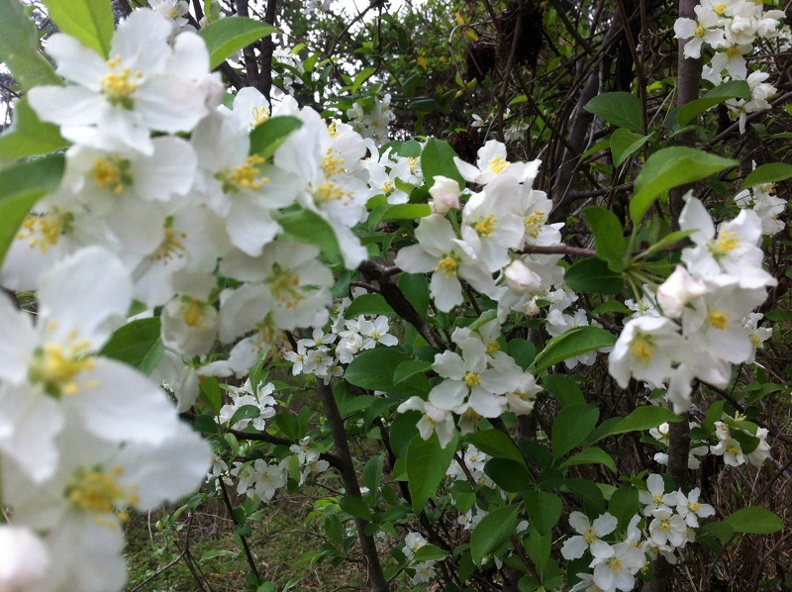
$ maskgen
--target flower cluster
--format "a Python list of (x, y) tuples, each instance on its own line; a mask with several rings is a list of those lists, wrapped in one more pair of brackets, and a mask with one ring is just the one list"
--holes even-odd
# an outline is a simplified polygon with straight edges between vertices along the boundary
[(715, 421), (715, 434), (718, 440), (718, 444), (710, 447), (710, 452), (715, 455), (722, 456), (725, 464), (732, 466), (739, 466), (747, 462), (756, 466), (761, 465), (770, 455), (770, 448), (767, 440), (768, 430), (749, 422), (742, 416), (737, 413), (733, 418), (724, 414), (723, 421)]
[(465, 281), (480, 293), (497, 300), (504, 313), (512, 309), (518, 310), (561, 280), (562, 270), (557, 264), (560, 255), (533, 255), (520, 253), (526, 245), (559, 245), (561, 224), (546, 224), (552, 204), (544, 192), (531, 188), (539, 167), (539, 160), (528, 163), (508, 162), (504, 144), (492, 140), (479, 150), (476, 165), (469, 164), (455, 157), (455, 163), (462, 177), (469, 182), (484, 186), (480, 192), (470, 195), (461, 211), (461, 224), (456, 218), (460, 192), (450, 179), (436, 177), (432, 191), (434, 213), (422, 219), (414, 233), (419, 243), (400, 249), (395, 262), (404, 271), (418, 273), (431, 272), (430, 293), (439, 311), (449, 311), (463, 302), (461, 279)]
[(739, 192), (734, 199), (735, 203), (742, 209), (749, 209), (756, 213), (761, 221), (762, 235), (772, 236), (783, 230), (785, 223), (778, 218), (785, 210), (787, 206), (787, 201), (777, 196), (775, 184), (767, 183), (747, 188)]
[(346, 113), (354, 129), (363, 136), (379, 143), (388, 138), (388, 125), (396, 118), (391, 108), (391, 97), (388, 93), (381, 99), (375, 96), (355, 101), (353, 105)]
[(412, 578), (412, 584), (423, 584), (431, 582), (436, 577), (435, 561), (431, 560), (414, 563), (413, 557), (417, 551), (429, 543), (419, 532), (409, 532), (406, 536), (404, 545), (402, 551), (407, 561), (412, 564), (410, 570), (415, 572)]
[[(296, 349), (289, 349), (283, 353), (283, 358), (292, 363), (292, 374), (296, 376), (300, 374), (309, 375), (328, 381), (333, 377), (343, 375), (343, 365), (349, 364), (360, 352), (371, 349), (379, 345), (387, 347), (397, 345), (398, 339), (390, 333), (390, 325), (386, 315), (360, 315), (351, 319), (345, 319), (345, 312), (352, 300), (345, 298), (331, 311), (332, 321), (329, 332), (325, 333), (322, 328), (315, 328), (310, 338), (302, 338), (296, 341)], [(356, 290), (354, 295), (360, 295), (360, 291)]]
[(687, 41), (684, 46), (684, 57), (699, 59), (702, 55), (702, 50), (709, 47), (715, 50), (710, 62), (704, 66), (703, 77), (717, 86), (729, 80), (747, 80), (751, 91), (751, 100), (731, 99), (726, 103), (731, 112), (739, 117), (741, 134), (745, 128), (745, 115), (756, 111), (771, 108), (767, 99), (776, 93), (776, 88), (766, 81), (770, 76), (768, 72), (756, 71), (749, 74), (746, 58), (754, 52), (757, 41), (778, 38), (788, 42), (790, 38), (790, 29), (780, 23), (786, 14), (781, 10), (764, 11), (763, 3), (747, 0), (702, 0), (701, 4), (695, 7), (696, 19), (679, 18), (674, 25), (676, 37)]
[(496, 336), (500, 334), (500, 324), (495, 320), (485, 324), (477, 331), (462, 327), (456, 329), (451, 337), (461, 353), (449, 350), (435, 356), (432, 368), (443, 380), (432, 388), (426, 401), (415, 395), (397, 407), (400, 414), (411, 410), (423, 412), (423, 416), (416, 424), (423, 439), (428, 439), (435, 432), (442, 447), (446, 447), (453, 438), (457, 425), (456, 414), (462, 434), (473, 431), (476, 422), (480, 417), (493, 418), (498, 417), (507, 409), (518, 415), (528, 414), (533, 408), (533, 402), (541, 387), (537, 386), (533, 375), (520, 368), (511, 357), (500, 349)]
[(752, 210), (742, 210), (735, 219), (721, 224), (717, 229), (700, 201), (689, 196), (680, 217), (680, 228), (691, 231), (693, 245), (682, 251), (682, 262), (666, 281), (657, 288), (656, 299), (657, 306), (627, 322), (609, 358), (609, 370), (620, 386), (626, 387), (631, 376), (656, 388), (667, 388), (667, 397), (677, 413), (685, 412), (691, 407), (691, 380), (697, 379), (720, 388), (725, 387), (731, 379), (732, 365), (753, 361), (756, 349), (762, 344), (750, 314), (766, 299), (766, 288), (776, 284), (776, 279), (761, 268), (763, 255), (758, 245), (761, 238), (761, 221)]
[(578, 573), (580, 580), (570, 591), (610, 592), (632, 590), (635, 585), (635, 577), (645, 566), (649, 560), (662, 556), (672, 563), (677, 563), (676, 552), (694, 540), (695, 529), (699, 527), (699, 519), (715, 515), (714, 507), (699, 501), (700, 490), (696, 488), (686, 495), (680, 490), (666, 493), (662, 476), (650, 473), (646, 482), (646, 490), (639, 491), (639, 500), (642, 505), (641, 515), (634, 516), (627, 525), (625, 535), (616, 542), (610, 542), (618, 526), (618, 519), (606, 511), (592, 522), (581, 512), (571, 512), (569, 522), (576, 534), (565, 541), (561, 550), (562, 556), (568, 560), (578, 559), (588, 554), (591, 558), (592, 573)]
[[(47, 560), (46, 581), (37, 582), (36, 590), (85, 590), (99, 592), (120, 589), (126, 578), (121, 527), (127, 506), (145, 511), (189, 493), (201, 483), (210, 460), (209, 445), (180, 421), (175, 408), (157, 383), (130, 367), (101, 354), (114, 329), (124, 322), (132, 299), (132, 279), (120, 258), (100, 246), (82, 248), (39, 277), (38, 286), (39, 315), (34, 326), (28, 313), (15, 309), (4, 296), (0, 301), (0, 335), (4, 360), (0, 374), (0, 452), (3, 460), (2, 496), (5, 504), (13, 509), (12, 525), (7, 532), (22, 537), (19, 544), (31, 549), (31, 557)], [(18, 533), (25, 527), (37, 532), (37, 542)], [(33, 563), (28, 575), (38, 573)], [(103, 565), (101, 573), (94, 566)]]

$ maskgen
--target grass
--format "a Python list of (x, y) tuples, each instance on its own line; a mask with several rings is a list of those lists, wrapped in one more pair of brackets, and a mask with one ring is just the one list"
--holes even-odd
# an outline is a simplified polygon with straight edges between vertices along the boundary
[[(127, 543), (126, 556), (130, 572), (126, 592), (235, 592), (249, 589), (246, 580), (250, 567), (235, 532), (235, 526), (227, 510), (221, 502), (213, 501), (200, 505), (193, 514), (186, 510), (172, 519), (171, 514), (176, 508), (167, 508), (148, 514), (133, 515), (127, 525)], [(253, 531), (246, 540), (260, 576), (269, 580), (281, 591), (290, 585), (290, 589), (303, 591), (362, 590), (365, 575), (362, 563), (347, 562), (337, 566), (322, 562), (311, 567), (294, 565), (303, 553), (316, 550), (324, 539), (313, 524), (305, 520), (313, 510), (316, 498), (301, 492), (293, 494), (284, 493), (262, 508), (260, 519), (253, 521)]]

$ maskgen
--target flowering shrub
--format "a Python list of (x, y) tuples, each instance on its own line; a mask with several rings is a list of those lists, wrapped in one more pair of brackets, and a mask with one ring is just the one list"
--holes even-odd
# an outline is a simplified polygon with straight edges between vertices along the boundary
[[(0, 444), (2, 499), (9, 518), (0, 529), (0, 589), (29, 591), (121, 591), (126, 580), (122, 526), (129, 508), (145, 511), (196, 492), (189, 506), (214, 498), (226, 500), (243, 539), (261, 504), (310, 483), (334, 480), (336, 494), (315, 514), (329, 542), (305, 561), (344, 560), (358, 539), (372, 590), (440, 584), (474, 590), (515, 580), (519, 589), (632, 590), (643, 580), (665, 587), (669, 566), (678, 564), (698, 541), (719, 553), (737, 533), (776, 533), (784, 524), (770, 511), (753, 504), (726, 515), (689, 478), (707, 456), (731, 467), (762, 466), (772, 453), (752, 395), (733, 397), (734, 390), (754, 383), (757, 352), (773, 334), (759, 311), (780, 279), (765, 268), (765, 238), (782, 232), (784, 204), (773, 184), (792, 176), (788, 169), (756, 167), (733, 198), (736, 215), (713, 214), (694, 190), (675, 196), (682, 186), (732, 171), (738, 162), (686, 146), (653, 144), (632, 176), (632, 196), (619, 215), (599, 201), (558, 220), (560, 206), (542, 188), (542, 161), (512, 159), (506, 143), (488, 139), (469, 163), (438, 138), (387, 142), (393, 99), (357, 100), (335, 120), (283, 93), (274, 101), (250, 86), (231, 95), (216, 68), (275, 29), (247, 18), (211, 16), (190, 26), (185, 2), (154, 1), (115, 23), (109, 2), (79, 0), (91, 23), (77, 26), (60, 1), (46, 2), (59, 31), (42, 44), (56, 68), (38, 60), (36, 33), (17, 0), (1, 0), (2, 29), (25, 31), (27, 55), (0, 50), (25, 89), (2, 150), (21, 158), (0, 172), (0, 212), (3, 261), (0, 282), (11, 293), (35, 293), (35, 316), (5, 294), (0, 300)], [(714, 52), (703, 76), (716, 87), (675, 113), (681, 127), (717, 104), (737, 114), (744, 132), (748, 114), (770, 107), (769, 71), (748, 74), (746, 58), (765, 40), (788, 41), (782, 13), (751, 2), (703, 3), (673, 26), (687, 60)], [(586, 102), (586, 111), (617, 127), (608, 142), (614, 161), (634, 160), (653, 135), (630, 93), (604, 93)], [(620, 449), (621, 436), (642, 434), (662, 452), (631, 465)], [(630, 398), (629, 409), (608, 409), (589, 392), (589, 376)], [(366, 458), (353, 459), (348, 440), (363, 435), (379, 447)], [(322, 403), (320, 417), (294, 403), (294, 393), (314, 393)], [(251, 558), (250, 591), (272, 589)], [(305, 14), (330, 11), (330, 3), (312, 2)], [(572, 246), (568, 237), (590, 235), (587, 246)], [(35, 83), (24, 77), (33, 62), (38, 69)], [(294, 77), (311, 73), (291, 65)]]

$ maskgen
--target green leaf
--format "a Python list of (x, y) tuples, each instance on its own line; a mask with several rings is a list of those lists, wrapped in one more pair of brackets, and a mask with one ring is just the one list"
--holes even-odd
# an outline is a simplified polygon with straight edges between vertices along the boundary
[(103, 0), (43, 0), (48, 9), (49, 16), (62, 32), (79, 40), (84, 46), (93, 50), (104, 58), (109, 57), (115, 22), (111, 3)]
[(409, 396), (415, 395), (419, 396), (426, 395), (431, 389), (428, 381), (424, 374), (416, 374), (397, 383), (394, 382), (394, 369), (404, 362), (410, 360), (409, 356), (398, 348), (375, 348), (361, 353), (350, 363), (346, 370), (344, 377), (350, 383), (362, 388)]
[(18, 0), (0, 0), (0, 63), (5, 63), (11, 71), (23, 90), (28, 90), (34, 86), (45, 85), (62, 85), (63, 81), (51, 65), (39, 51), (39, 41), (35, 23), (27, 16), (22, 3)]
[(394, 313), (392, 308), (381, 294), (364, 294), (354, 299), (344, 313), (344, 319), (351, 319), (363, 314), (374, 315), (389, 315)]
[[(623, 280), (621, 272), (612, 271), (607, 262), (598, 257), (581, 259), (571, 265), (565, 272), (564, 281), (572, 290), (577, 291), (607, 295), (616, 295), (623, 289)], [(619, 239), (621, 242), (621, 234)]]
[(628, 129), (639, 133), (643, 131), (643, 108), (640, 99), (628, 92), (612, 92), (601, 94), (595, 97), (584, 106), (585, 110), (598, 116), (614, 126)]
[(455, 433), (453, 439), (444, 449), (440, 445), (436, 432), (427, 440), (423, 440), (420, 436), (413, 438), (408, 450), (406, 460), (409, 488), (412, 499), (412, 506), (416, 514), (422, 512), (427, 501), (437, 493), (437, 489), (444, 478), (446, 471), (452, 460), (457, 448), (457, 438)]
[(394, 371), (393, 378), (394, 385), (412, 377), (417, 374), (423, 375), (430, 370), (433, 363), (427, 360), (409, 360), (399, 364)]
[(358, 496), (351, 496), (345, 496), (339, 499), (339, 506), (348, 514), (356, 518), (368, 521), (371, 521), (371, 513), (369, 508), (363, 500)]
[[(395, 418), (389, 427), (389, 431), (391, 446), (395, 454), (401, 459), (406, 458), (410, 444), (419, 434), (416, 424), (421, 419), (421, 414), (416, 411), (409, 411), (402, 414), (397, 414)], [(398, 474), (396, 466), (394, 468), (394, 475)]]
[(649, 157), (635, 182), (635, 192), (630, 203), (630, 214), (634, 224), (639, 224), (652, 203), (661, 195), (672, 188), (709, 177), (728, 168), (736, 166), (738, 162), (684, 146), (675, 146), (658, 150)]
[(654, 428), (666, 422), (680, 422), (684, 419), (671, 411), (663, 407), (651, 406), (643, 406), (637, 408), (615, 425), (609, 433), (600, 435), (600, 437), (636, 431), (642, 431)]
[(369, 459), (363, 469), (362, 476), (364, 485), (371, 491), (376, 491), (379, 486), (381, 481), (384, 463), (384, 456), (380, 454)]
[(597, 464), (605, 465), (615, 473), (618, 470), (612, 456), (600, 448), (594, 447), (585, 449), (566, 460), (561, 466), (563, 468), (580, 465)]
[(218, 0), (204, 0), (203, 5), (203, 11), (205, 15), (209, 22), (215, 21), (221, 19), (221, 9)]
[(606, 506), (602, 492), (596, 484), (590, 480), (579, 478), (568, 478), (563, 480), (563, 486), (582, 500), (587, 514), (590, 510), (593, 514), (601, 514), (605, 512)]
[(610, 496), (608, 512), (618, 519), (619, 529), (623, 531), (637, 513), (640, 504), (638, 490), (634, 487), (623, 487), (614, 491)]
[(447, 552), (432, 544), (426, 544), (413, 553), (412, 561), (416, 564), (426, 561), (438, 561), (443, 559), (448, 556)]
[(281, 215), (277, 218), (277, 222), (283, 228), (282, 239), (298, 242), (312, 244), (318, 247), (325, 258), (333, 264), (341, 263), (342, 259), (340, 250), (335, 233), (327, 221), (317, 213), (310, 210), (305, 209), (294, 212), (288, 212)]
[(0, 158), (18, 159), (23, 157), (47, 154), (64, 147), (67, 143), (60, 134), (58, 126), (40, 120), (35, 112), (30, 106), (25, 96), (16, 103), (13, 114), (13, 122), (11, 127), (0, 135)]
[(744, 80), (733, 80), (722, 84), (708, 91), (704, 96), (681, 107), (677, 111), (677, 121), (680, 126), (685, 126), (693, 119), (700, 114), (718, 104), (722, 103), (731, 98), (739, 98), (747, 100), (751, 100), (751, 91), (748, 83)]
[(638, 134), (623, 128), (617, 128), (611, 136), (610, 146), (613, 157), (614, 165), (619, 166), (626, 160), (636, 152), (651, 138), (652, 134), (648, 135)]
[(250, 419), (258, 419), (261, 414), (261, 409), (255, 405), (243, 405), (236, 410), (229, 421), (229, 425), (232, 426), (240, 421)]
[(536, 347), (534, 343), (522, 338), (513, 338), (507, 344), (507, 352), (522, 369), (527, 370), (534, 361), (536, 354)]
[(260, 39), (271, 34), (279, 32), (276, 28), (266, 23), (243, 17), (228, 17), (212, 22), (197, 32), (204, 39), (210, 54), (210, 69), (214, 69), (232, 55)]
[(653, 244), (642, 253), (644, 257), (667, 248), (669, 248), (678, 242), (696, 232), (694, 228), (693, 230), (676, 231), (668, 234), (662, 238), (657, 242)]
[(607, 331), (597, 327), (587, 326), (572, 329), (550, 340), (542, 352), (538, 354), (535, 361), (537, 374), (558, 363), (569, 358), (591, 351), (611, 346), (615, 343), (616, 337)]
[(502, 431), (495, 429), (489, 429), (476, 432), (467, 436), (466, 441), (472, 444), (481, 451), (496, 458), (509, 459), (524, 465), (525, 462), (522, 454), (510, 437)]
[(534, 480), (528, 472), (523, 462), (518, 462), (510, 459), (500, 458), (492, 458), (486, 464), (483, 471), (502, 489), (507, 492), (516, 493), (535, 486)]
[(434, 176), (440, 175), (457, 180), (461, 189), (465, 187), (465, 181), (458, 171), (453, 159), (456, 154), (448, 143), (431, 137), (428, 141), (421, 154), (421, 169), (429, 187), (434, 184)]
[(732, 514), (723, 521), (736, 532), (754, 534), (770, 534), (778, 532), (784, 528), (784, 523), (782, 519), (774, 513), (762, 507), (746, 507)]
[(414, 274), (402, 273), (399, 278), (397, 284), (402, 293), (405, 297), (421, 316), (425, 317), (427, 309), (429, 305), (430, 298), (429, 283), (424, 274)]
[(792, 165), (784, 163), (777, 162), (760, 165), (747, 176), (742, 185), (743, 189), (755, 186), (782, 181), (792, 177)]
[(376, 72), (377, 68), (373, 67), (366, 67), (356, 75), (350, 91), (351, 95), (357, 93), (361, 85)]
[[(209, 376), (210, 377), (204, 377), (200, 384), (200, 396), (203, 401), (210, 409), (218, 414), (223, 405), (222, 396), (222, 392), (217, 378)], [(216, 425), (213, 419), (211, 424)]]
[(571, 379), (565, 376), (558, 374), (548, 374), (543, 378), (542, 383), (545, 389), (554, 395), (562, 407), (578, 404), (585, 404), (586, 400), (579, 386)]
[(519, 506), (515, 505), (496, 510), (486, 515), (476, 526), (471, 534), (470, 545), (470, 552), (475, 564), (480, 565), (483, 557), (498, 550), (514, 534), (518, 521)]
[(2, 262), (23, 221), (38, 200), (45, 195), (57, 189), (64, 171), (64, 157), (60, 155), (54, 155), (33, 161), (14, 165), (0, 171), (0, 264)]
[(110, 339), (101, 350), (101, 355), (124, 362), (138, 369), (148, 376), (155, 368), (164, 352), (164, 348), (160, 336), (160, 317), (152, 317), (133, 321), (124, 325), (114, 332)]
[(595, 405), (589, 404), (573, 405), (562, 408), (556, 417), (553, 424), (551, 441), (554, 455), (557, 459), (584, 442), (589, 435), (594, 429), (599, 418), (599, 410)]
[(523, 500), (529, 515), (529, 521), (538, 532), (543, 535), (549, 533), (558, 522), (563, 512), (563, 503), (560, 497), (544, 491), (534, 490), (528, 490), (523, 493)]
[(302, 126), (302, 122), (299, 118), (291, 116), (277, 116), (270, 118), (258, 125), (252, 131), (250, 135), (250, 154), (257, 154), (266, 159), (273, 155), (279, 146), (283, 144), (291, 133)]
[(624, 260), (625, 246), (623, 238), (623, 226), (615, 214), (600, 206), (589, 206), (582, 211), (582, 215), (591, 229), (594, 236), (595, 247), (598, 258), (606, 261), (610, 270), (618, 273), (624, 269)]
[(392, 205), (383, 211), (378, 222), (393, 220), (415, 220), (423, 218), (431, 214), (431, 207), (427, 204), (409, 204), (402, 204)]
[(705, 533), (709, 533), (716, 537), (721, 544), (722, 545), (726, 544), (732, 537), (735, 534), (733, 529), (725, 522), (711, 522), (700, 527), (700, 532)]

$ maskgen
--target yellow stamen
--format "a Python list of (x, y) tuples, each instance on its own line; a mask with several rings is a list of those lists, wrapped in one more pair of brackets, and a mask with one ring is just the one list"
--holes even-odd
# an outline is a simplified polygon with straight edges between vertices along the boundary
[(327, 153), (323, 159), (322, 166), (323, 171), (328, 178), (342, 173), (345, 169), (344, 164), (345, 162), (343, 158), (337, 155), (338, 153), (332, 149), (328, 149)]
[(452, 254), (447, 255), (439, 261), (437, 266), (434, 271), (437, 272), (441, 272), (445, 278), (456, 277), (459, 265), (459, 260)]
[(271, 285), (271, 289), (276, 301), (290, 309), (296, 308), (299, 303), (306, 297), (300, 286), (300, 280), (299, 276), (295, 276), (290, 270), (283, 270), (276, 266), (272, 275), (268, 278), (267, 282)]
[(524, 224), (527, 234), (534, 239), (538, 238), (539, 232), (547, 220), (547, 216), (545, 212), (538, 210), (536, 210), (524, 218)]
[(494, 157), (488, 162), (489, 169), (493, 172), (497, 174), (503, 171), (510, 163), (501, 157)]
[(133, 181), (129, 173), (130, 161), (116, 157), (100, 157), (95, 160), (94, 167), (88, 172), (88, 177), (94, 179), (101, 189), (108, 189), (117, 194), (122, 194), (126, 187), (131, 185)]
[(243, 189), (255, 191), (261, 189), (270, 179), (265, 176), (259, 176), (261, 171), (260, 167), (266, 161), (259, 155), (256, 154), (248, 156), (245, 163), (229, 170), (225, 170), (217, 173), (216, 178), (222, 182), (222, 188), (225, 193), (231, 193), (239, 191)]
[(708, 313), (707, 318), (708, 323), (712, 326), (717, 329), (726, 329), (728, 325), (728, 320), (730, 316), (730, 313), (718, 311), (715, 311)]
[[(113, 71), (109, 72), (102, 78), (101, 83), (102, 92), (107, 96), (109, 102), (114, 105), (119, 105), (126, 109), (133, 109), (133, 94), (140, 83), (130, 80), (130, 76), (136, 79), (142, 78), (142, 72), (137, 72), (133, 75), (129, 67), (125, 67), (117, 71)], [(114, 70), (119, 67), (122, 59), (120, 55), (106, 61), (108, 67)]]
[(489, 214), (474, 225), (475, 232), (481, 236), (489, 239), (493, 238), (494, 233), (497, 228), (497, 218), (493, 213)]
[(471, 387), (478, 386), (481, 381), (481, 376), (477, 373), (471, 372), (467, 372), (464, 377), (464, 381), (466, 385)]

